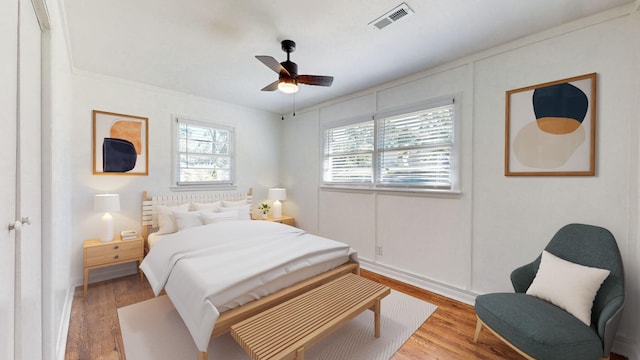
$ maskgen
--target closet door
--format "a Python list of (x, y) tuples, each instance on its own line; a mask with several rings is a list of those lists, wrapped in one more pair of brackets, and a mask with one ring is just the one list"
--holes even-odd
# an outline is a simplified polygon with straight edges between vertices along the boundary
[(23, 223), (20, 230), (16, 234), (16, 270), (19, 274), (15, 292), (19, 295), (16, 299), (16, 313), (18, 324), (16, 328), (16, 359), (42, 359), (42, 305), (41, 194), (41, 68), (41, 44), (42, 32), (31, 0), (20, 0), (19, 53), (19, 79), (18, 94), (19, 98), (17, 168), (17, 185), (16, 219)]
[(41, 223), (40, 218), (41, 209), (41, 150), (40, 146), (41, 110), (40, 86), (41, 82), (41, 33), (31, 1), (27, 0), (0, 1), (0, 80), (0, 122), (2, 126), (0, 173), (0, 225), (4, 230), (0, 229), (0, 359), (42, 359)]
[(17, 100), (17, 35), (18, 1), (0, 1), (0, 65), (0, 80), (0, 123), (2, 127), (3, 138), (0, 142), (0, 152), (2, 156), (0, 163), (0, 211), (0, 271), (0, 359), (14, 359), (14, 328), (15, 322), (14, 313), (15, 279), (15, 231), (8, 231), (8, 224), (15, 222), (15, 207), (16, 191), (15, 187), (16, 161), (16, 138)]

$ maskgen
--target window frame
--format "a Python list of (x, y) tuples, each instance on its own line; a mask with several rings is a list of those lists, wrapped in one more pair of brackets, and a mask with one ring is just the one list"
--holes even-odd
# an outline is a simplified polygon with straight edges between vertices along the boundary
[[(396, 108), (369, 115), (339, 121), (327, 122), (321, 127), (321, 147), (320, 180), (321, 188), (330, 189), (335, 189), (401, 192), (416, 192), (460, 194), (460, 163), (459, 159), (460, 149), (460, 96), (448, 96), (429, 100), (416, 104)], [(453, 129), (450, 160), (450, 187), (433, 186), (422, 184), (388, 184), (379, 182), (379, 157), (382, 150), (380, 146), (379, 138), (381, 121), (388, 118), (427, 110), (447, 105), (453, 105)], [(374, 144), (372, 168), (373, 174), (373, 183), (339, 182), (326, 182), (324, 176), (325, 170), (327, 131), (337, 128), (366, 122), (374, 120)]]
[[(199, 120), (184, 116), (174, 116), (172, 131), (172, 173), (171, 178), (172, 190), (209, 189), (235, 189), (236, 153), (235, 148), (236, 144), (235, 133), (235, 127), (229, 124)], [(179, 138), (180, 134), (179, 128), (180, 124), (188, 124), (204, 128), (228, 131), (229, 135), (228, 147), (229, 151), (229, 179), (220, 181), (201, 181), (181, 182), (180, 177), (181, 173), (180, 164)]]

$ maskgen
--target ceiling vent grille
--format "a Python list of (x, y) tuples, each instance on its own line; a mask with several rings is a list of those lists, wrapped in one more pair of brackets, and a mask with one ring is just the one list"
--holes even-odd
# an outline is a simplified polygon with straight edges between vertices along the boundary
[(375, 20), (369, 23), (368, 25), (377, 29), (380, 30), (397, 21), (401, 19), (414, 13), (412, 9), (405, 3), (403, 3), (393, 9)]

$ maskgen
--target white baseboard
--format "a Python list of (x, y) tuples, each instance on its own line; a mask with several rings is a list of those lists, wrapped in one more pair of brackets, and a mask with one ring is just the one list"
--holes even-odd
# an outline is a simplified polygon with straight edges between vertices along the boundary
[(624, 338), (617, 336), (615, 340), (611, 351), (617, 354), (622, 355), (630, 359), (640, 359), (640, 350), (638, 344), (634, 344)]
[(414, 274), (410, 273), (364, 259), (360, 258), (359, 260), (362, 268), (403, 282), (450, 298), (470, 305), (474, 305), (475, 298), (478, 294), (456, 288), (456, 287), (442, 283)]
[(73, 296), (75, 291), (75, 287), (72, 287), (67, 290), (67, 293), (59, 326), (57, 342), (56, 343), (56, 352), (55, 359), (60, 360), (65, 360), (66, 350), (66, 345), (68, 337), (69, 326), (73, 300)]

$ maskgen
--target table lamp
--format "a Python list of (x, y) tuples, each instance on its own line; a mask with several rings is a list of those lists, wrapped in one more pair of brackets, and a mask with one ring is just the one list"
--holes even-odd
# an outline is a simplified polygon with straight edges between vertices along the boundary
[(120, 209), (120, 205), (119, 194), (96, 194), (94, 200), (94, 211), (99, 212), (105, 212), (101, 219), (101, 231), (100, 240), (104, 242), (109, 242), (113, 240), (113, 218), (110, 212), (119, 211)]
[(272, 208), (272, 217), (279, 220), (282, 216), (282, 207), (281, 200), (286, 200), (286, 189), (282, 188), (270, 188), (268, 192), (268, 198), (274, 201)]

